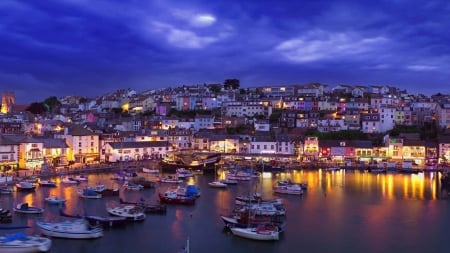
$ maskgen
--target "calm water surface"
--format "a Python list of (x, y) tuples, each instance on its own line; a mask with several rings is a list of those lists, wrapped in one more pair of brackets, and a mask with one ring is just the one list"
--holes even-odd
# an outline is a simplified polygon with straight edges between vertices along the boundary
[[(53, 245), (50, 252), (79, 253), (118, 252), (142, 252), (173, 253), (179, 251), (189, 236), (191, 253), (212, 252), (216, 253), (281, 252), (373, 252), (448, 252), (450, 224), (450, 203), (447, 192), (440, 190), (438, 173), (429, 173), (414, 175), (392, 174), (372, 174), (355, 171), (323, 172), (325, 171), (294, 171), (277, 175), (269, 174), (250, 183), (244, 182), (226, 189), (212, 189), (207, 186), (208, 181), (213, 180), (214, 175), (201, 175), (188, 179), (187, 182), (199, 186), (202, 193), (195, 206), (168, 206), (167, 215), (157, 215), (149, 214), (144, 222), (131, 224), (124, 227), (105, 230), (105, 235), (102, 239), (84, 240), (52, 239)], [(287, 221), (286, 230), (277, 242), (258, 242), (235, 237), (224, 229), (224, 224), (218, 215), (230, 213), (234, 206), (234, 196), (261, 190), (264, 198), (274, 198), (271, 187), (277, 180), (287, 178), (299, 182), (307, 182), (310, 188), (303, 197), (277, 195), (285, 200), (285, 206), (287, 210)], [(58, 215), (58, 207), (45, 203), (43, 199), (50, 194), (56, 194), (68, 199), (64, 210), (69, 213), (82, 213), (107, 215), (105, 206), (119, 204), (119, 197), (105, 197), (101, 199), (82, 199), (77, 196), (76, 186), (58, 185), (58, 188), (37, 188), (35, 193), (26, 193), (16, 192), (11, 196), (1, 195), (0, 206), (11, 209), (15, 203), (26, 201), (32, 205), (46, 207), (45, 214), (36, 216), (14, 214), (13, 225), (28, 225), (33, 227), (25, 230), (28, 234), (38, 234), (39, 230), (34, 225), (36, 219), (55, 221), (67, 219)], [(156, 189), (148, 189), (138, 192), (121, 190), (121, 197), (130, 201), (138, 201), (141, 197), (150, 202), (157, 202), (157, 192), (167, 188), (169, 184), (160, 184)], [(95, 185), (98, 181), (112, 187), (116, 183), (110, 179), (112, 174), (89, 174), (89, 182), (77, 186)]]

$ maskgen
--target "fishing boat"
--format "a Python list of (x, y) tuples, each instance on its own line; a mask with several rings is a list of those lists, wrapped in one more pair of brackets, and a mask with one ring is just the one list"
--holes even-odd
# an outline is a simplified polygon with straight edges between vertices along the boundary
[(48, 180), (40, 180), (38, 183), (39, 186), (42, 187), (55, 187), (57, 186), (56, 182)]
[(146, 216), (141, 208), (137, 207), (133, 205), (126, 205), (124, 206), (108, 207), (107, 210), (108, 213), (115, 216), (125, 217), (126, 219), (136, 221), (141, 221), (145, 220)]
[(89, 215), (78, 215), (80, 214), (74, 215), (65, 213), (61, 208), (60, 211), (60, 215), (66, 217), (81, 219), (84, 219), (88, 221), (90, 225), (97, 226), (95, 225), (100, 225), (105, 228), (106, 227), (115, 227), (122, 226), (127, 223), (127, 219), (125, 217), (113, 216), (109, 216)]
[(66, 201), (66, 199), (61, 197), (55, 196), (48, 196), (50, 197), (46, 197), (45, 200), (46, 201), (51, 204), (64, 204)]
[(51, 239), (39, 236), (33, 236), (27, 235), (21, 232), (5, 235), (0, 236), (0, 252), (5, 253), (27, 253), (42, 252), (46, 252), (50, 250), (52, 244)]
[(256, 227), (241, 228), (239, 227), (231, 227), (230, 229), (233, 235), (249, 239), (255, 240), (266, 241), (275, 240), (279, 240), (279, 232), (277, 227), (276, 226), (266, 225), (260, 225)]
[(40, 214), (44, 212), (44, 209), (42, 208), (31, 206), (29, 206), (27, 202), (23, 202), (18, 204), (14, 207), (13, 208), (14, 211), (19, 213), (28, 214)]
[(26, 181), (22, 181), (17, 183), (16, 182), (15, 186), (18, 192), (19, 191), (28, 192), (35, 191), (36, 186), (33, 184), (29, 182)]
[(120, 197), (120, 202), (121, 204), (132, 205), (136, 206), (138, 208), (143, 210), (145, 214), (150, 213), (165, 214), (167, 210), (167, 206), (162, 204), (148, 204), (143, 200), (142, 200), (138, 202), (132, 202), (126, 201), (121, 198)]
[(270, 216), (272, 217), (267, 216), (261, 217), (263, 216), (258, 216), (251, 210), (244, 212), (236, 212), (229, 216), (223, 215), (220, 216), (224, 222), (226, 227), (230, 228), (231, 227), (243, 227), (241, 228), (254, 227), (264, 224), (269, 224), (278, 227), (279, 232), (283, 232), (286, 222), (282, 217), (278, 216)]
[(102, 194), (99, 193), (89, 188), (85, 188), (78, 191), (78, 195), (83, 198), (90, 199), (98, 199), (102, 198)]
[(194, 205), (196, 200), (196, 196), (181, 195), (177, 193), (177, 190), (169, 189), (163, 193), (159, 192), (159, 198), (161, 203), (174, 204), (190, 205)]
[(103, 229), (99, 226), (91, 226), (86, 220), (82, 219), (77, 219), (72, 221), (54, 222), (50, 222), (36, 221), (36, 225), (40, 228), (42, 233), (47, 236), (54, 237), (73, 239), (88, 239), (99, 238), (103, 236)]

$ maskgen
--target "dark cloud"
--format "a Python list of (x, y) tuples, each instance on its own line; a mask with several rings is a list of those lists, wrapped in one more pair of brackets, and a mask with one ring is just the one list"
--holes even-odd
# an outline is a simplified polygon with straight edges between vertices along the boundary
[(443, 1), (327, 1), (202, 1), (90, 1), (86, 0), (50, 1), (15, 1), (5, 0), (0, 2), (0, 88), (15, 91), (19, 102), (31, 102), (54, 95), (60, 96), (73, 94), (93, 97), (120, 88), (132, 88), (138, 91), (175, 85), (220, 82), (229, 77), (241, 79), (242, 86), (323, 82), (332, 85), (343, 83), (354, 84), (387, 84), (409, 89), (413, 92), (427, 93), (441, 89), (449, 82), (450, 49), (449, 45), (450, 3)]

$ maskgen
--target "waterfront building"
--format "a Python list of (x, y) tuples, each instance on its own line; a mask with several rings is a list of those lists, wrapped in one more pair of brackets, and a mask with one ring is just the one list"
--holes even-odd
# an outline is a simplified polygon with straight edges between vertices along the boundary
[(102, 151), (102, 159), (106, 162), (131, 161), (133, 160), (152, 159), (161, 159), (168, 156), (167, 155), (174, 150), (172, 146), (168, 141), (143, 141), (139, 142), (111, 142), (105, 143), (104, 150), (104, 155)]
[(448, 135), (440, 135), (438, 138), (438, 163), (440, 164), (447, 165), (450, 161), (450, 136)]
[(303, 150), (303, 161), (314, 161), (319, 159), (319, 141), (317, 136), (306, 136), (304, 141)]
[(68, 126), (61, 131), (55, 134), (55, 138), (65, 139), (68, 146), (70, 147), (68, 157), (69, 161), (73, 161), (76, 163), (92, 163), (100, 160), (100, 155), (99, 151), (100, 149), (99, 134), (93, 132), (79, 125), (72, 124)]
[(249, 152), (252, 154), (276, 154), (277, 152), (277, 143), (275, 138), (269, 134), (265, 132), (255, 132), (255, 134), (251, 137), (250, 146)]
[(19, 167), (19, 143), (16, 142), (10, 139), (3, 135), (0, 135), (0, 171), (7, 171), (13, 169), (18, 169)]

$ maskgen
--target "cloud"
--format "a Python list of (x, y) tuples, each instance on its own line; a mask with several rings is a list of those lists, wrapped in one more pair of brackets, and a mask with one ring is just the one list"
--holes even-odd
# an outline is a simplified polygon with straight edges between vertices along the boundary
[(214, 36), (206, 35), (201, 35), (197, 33), (192, 30), (178, 28), (173, 25), (166, 23), (156, 21), (152, 23), (152, 31), (156, 33), (165, 37), (166, 41), (173, 46), (180, 48), (191, 49), (200, 49), (205, 47), (211, 44), (227, 37), (228, 33), (224, 32), (220, 32)]
[(415, 71), (429, 71), (436, 70), (437, 68), (437, 66), (429, 65), (409, 65), (405, 67), (407, 68), (407, 69)]
[(198, 27), (205, 27), (213, 25), (216, 21), (216, 19), (213, 15), (207, 14), (197, 14), (199, 15), (195, 15), (191, 21), (191, 25)]
[(282, 55), (282, 56), (290, 61), (302, 63), (329, 60), (339, 60), (352, 57), (358, 57), (366, 53), (373, 53), (377, 51), (389, 42), (389, 39), (381, 36), (371, 37), (362, 37), (354, 33), (332, 33), (327, 33), (323, 31), (313, 31), (302, 36), (284, 41), (277, 45), (274, 49)]

